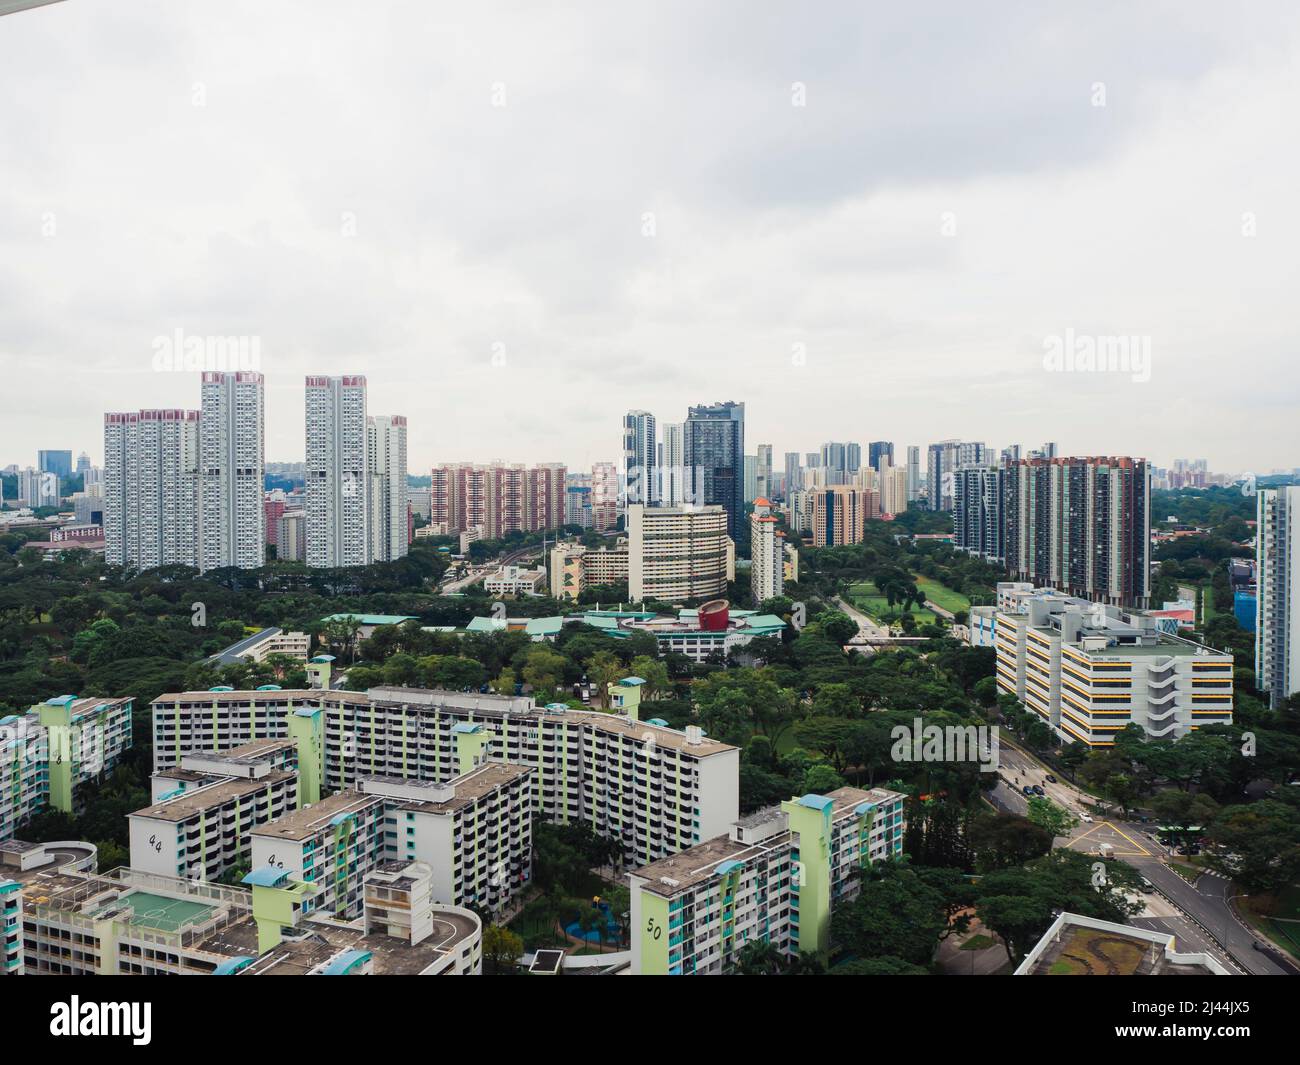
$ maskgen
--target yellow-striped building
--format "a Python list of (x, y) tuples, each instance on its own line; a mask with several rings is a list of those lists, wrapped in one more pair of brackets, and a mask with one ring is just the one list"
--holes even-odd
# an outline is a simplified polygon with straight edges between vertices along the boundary
[(998, 612), (995, 625), (996, 681), (1000, 692), (1016, 696), (1028, 710), (1039, 715), (1063, 739), (1101, 748), (1113, 744), (1116, 733), (1136, 723), (1150, 738), (1179, 737), (1207, 724), (1231, 724), (1233, 697), (1233, 657), (1162, 631), (1154, 617), (1080, 599), (1046, 596), (1026, 601), (1024, 613)]

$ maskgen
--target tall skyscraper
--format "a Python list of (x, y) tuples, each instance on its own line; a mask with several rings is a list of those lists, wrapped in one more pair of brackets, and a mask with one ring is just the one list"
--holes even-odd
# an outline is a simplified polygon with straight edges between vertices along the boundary
[(623, 424), (624, 483), (627, 503), (653, 504), (659, 501), (659, 489), (656, 421), (654, 415), (646, 411), (633, 410), (624, 415)]
[(1300, 567), (1300, 486), (1259, 489), (1257, 499), (1256, 554), (1257, 582), (1255, 674), (1258, 687), (1269, 694), (1270, 707), (1277, 709), (1300, 687)]
[(70, 450), (39, 450), (38, 455), (38, 468), (41, 472), (52, 473), (61, 478), (71, 477), (72, 471), (72, 454)]
[(758, 460), (756, 455), (745, 455), (744, 460), (744, 503), (752, 503), (759, 497), (758, 484)]
[(787, 501), (793, 498), (794, 493), (802, 488), (800, 452), (786, 452), (784, 456), (784, 471), (785, 477), (784, 496)]
[(726, 512), (715, 506), (668, 508), (631, 504), (627, 511), (628, 563), (628, 584), (630, 600), (637, 603), (647, 599), (673, 601), (712, 599), (725, 593), (735, 565), (726, 531)]
[(954, 473), (962, 467), (985, 465), (987, 448), (984, 443), (946, 440), (930, 445), (927, 475), (927, 484), (930, 510), (951, 510), (953, 506)]
[(265, 561), (265, 519), (263, 506), (264, 460), (264, 382), (262, 374), (249, 371), (230, 372), (206, 371), (202, 374), (199, 432), (200, 568), (206, 570), (225, 567), (258, 568)]
[(748, 556), (748, 528), (744, 518), (744, 403), (724, 402), (715, 404), (690, 407), (684, 427), (684, 446), (685, 462), (690, 480), (690, 498), (695, 505), (720, 505), (727, 516), (727, 532), (736, 543), (740, 557)]
[(283, 511), (277, 520), (276, 537), (277, 559), (283, 561), (306, 562), (306, 517), (304, 509)]
[(857, 544), (864, 540), (866, 521), (879, 518), (879, 495), (875, 489), (856, 485), (835, 485), (812, 490), (812, 526), (814, 547)]
[(18, 499), (30, 508), (58, 506), (60, 500), (60, 478), (58, 474), (30, 468), (17, 473)]
[(593, 529), (598, 532), (610, 531), (616, 527), (618, 518), (618, 470), (613, 462), (597, 462), (593, 464), (591, 476), (591, 500)]
[(1150, 593), (1150, 527), (1149, 472), (1146, 460), (1127, 457), (1067, 457), (1054, 459), (1027, 459), (1006, 468), (1004, 547), (1007, 567), (1017, 579), (1057, 588), (1072, 595), (1115, 606), (1146, 607)]
[[(845, 471), (846, 475), (850, 475), (862, 468), (862, 450), (860, 444), (853, 442), (849, 442), (844, 445), (845, 449)], [(847, 476), (845, 483), (848, 481)]]
[(880, 506), (882, 514), (897, 515), (907, 512), (909, 502), (907, 480), (907, 471), (903, 468), (890, 465), (886, 463), (878, 474), (880, 498)]
[(909, 503), (921, 498), (920, 452), (920, 446), (908, 446), (907, 451), (907, 497)]
[(684, 426), (680, 423), (665, 423), (662, 429), (661, 457), (659, 475), (663, 505), (679, 506), (686, 502), (686, 485), (684, 445)]
[(886, 441), (874, 441), (869, 443), (869, 465), (880, 473), (886, 465), (892, 466), (894, 462), (894, 446), (892, 442)]
[(759, 497), (750, 518), (751, 546), (751, 591), (755, 607), (768, 599), (781, 595), (783, 591), (784, 549), (784, 535), (778, 528), (769, 500)]
[(861, 467), (861, 446), (854, 443), (828, 442), (821, 446), (819, 466), (827, 471), (825, 483), (829, 485), (849, 484), (853, 473)]
[(971, 467), (958, 469), (954, 475), (954, 547), (993, 562), (1002, 562), (1005, 557), (1004, 469), (1000, 467)]
[(105, 462), (102, 509), (105, 534), (105, 560), (110, 564), (145, 570), (166, 565), (198, 566), (199, 540), (197, 518), (199, 412), (182, 410), (146, 410), (137, 412), (107, 413), (104, 417)]
[(338, 377), (312, 376), (306, 377), (306, 559), (308, 566), (334, 568), (368, 564), (371, 548), (367, 519), (369, 505), (367, 384), (365, 376), (355, 375)]
[[(497, 539), (511, 532), (528, 532), (556, 529), (565, 524), (565, 486), (567, 471), (563, 464), (551, 463), (530, 467), (520, 464), (495, 463), (484, 466), (465, 463), (433, 467), (430, 494), (431, 522), (446, 525), (449, 533), (463, 532), (478, 527), (485, 539)], [(607, 462), (608, 478), (601, 477), (601, 491), (609, 494), (608, 503), (602, 502), (602, 515), (612, 528), (617, 519), (617, 468)], [(596, 477), (593, 473), (592, 505), (594, 522)]]
[(409, 511), (407, 457), (407, 420), (403, 415), (388, 416), (369, 416), (367, 420), (367, 458), (369, 491), (368, 514), (370, 546), (369, 560), (375, 562), (391, 562), (406, 556), (409, 548)]
[(757, 467), (756, 472), (756, 496), (766, 498), (770, 500), (773, 494), (772, 478), (773, 470), (773, 449), (771, 444), (758, 444), (756, 450)]
[(565, 508), (565, 489), (567, 478), (567, 468), (562, 463), (543, 463), (532, 467), (527, 472), (528, 483), (525, 496), (526, 504), (526, 531), (557, 529), (566, 523)]

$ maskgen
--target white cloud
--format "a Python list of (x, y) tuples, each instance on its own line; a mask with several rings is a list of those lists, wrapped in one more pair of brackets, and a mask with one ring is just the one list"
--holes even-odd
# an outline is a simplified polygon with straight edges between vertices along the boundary
[[(807, 452), (829, 437), (919, 443), (952, 436), (1031, 444), (1055, 438), (1066, 451), (1205, 456), (1220, 470), (1293, 465), (1300, 436), (1294, 417), (1294, 115), (1300, 106), (1295, 19), (1283, 5), (1253, 5), (1247, 15), (1208, 5), (1095, 5), (1080, 13), (969, 11), (965, 4), (870, 10), (854, 3), (797, 12), (784, 5), (657, 5), (630, 19), (624, 5), (454, 5), (405, 2), (205, 5), (192, 0), (117, 0), (111, 5), (63, 4), (5, 18), (0, 26), (0, 173), (0, 373), (15, 389), (0, 421), (0, 461), (31, 462), (38, 446), (98, 450), (103, 409), (197, 405), (198, 382), (149, 372), (152, 337), (171, 332), (259, 335), (268, 382), (269, 459), (301, 457), (303, 374), (365, 372), (373, 410), (409, 416), (413, 470), (446, 458), (589, 461), (617, 456), (620, 411), (641, 406), (672, 422), (693, 402), (745, 400), (748, 442)], [(1042, 338), (1064, 332), (1151, 336), (1152, 380), (1043, 373)], [(792, 82), (807, 85), (807, 107), (791, 107)], [(505, 344), (506, 366), (491, 366), (493, 344)], [(1092, 107), (1095, 82), (1105, 83), (1106, 107)], [(1247, 211), (1256, 217), (1257, 236), (1240, 235)], [(807, 365), (792, 365), (792, 344), (805, 345)]]

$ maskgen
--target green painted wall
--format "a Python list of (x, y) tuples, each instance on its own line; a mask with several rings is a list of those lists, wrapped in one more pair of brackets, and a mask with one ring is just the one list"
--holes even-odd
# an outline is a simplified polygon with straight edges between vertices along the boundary
[(669, 941), (671, 937), (669, 926), (669, 901), (653, 892), (641, 890), (641, 927), (639, 931), (641, 938), (641, 973), (647, 975), (668, 975)]
[(799, 951), (824, 954), (829, 950), (831, 905), (831, 869), (830, 864), (831, 804), (827, 803), (823, 810), (803, 805), (796, 799), (781, 803), (782, 809), (788, 816), (790, 830), (797, 836), (800, 866), (798, 944)]
[(323, 775), (323, 714), (319, 709), (305, 716), (290, 708), (287, 717), (289, 737), (294, 741), (297, 751), (299, 782), (297, 797), (297, 807), (320, 801)]

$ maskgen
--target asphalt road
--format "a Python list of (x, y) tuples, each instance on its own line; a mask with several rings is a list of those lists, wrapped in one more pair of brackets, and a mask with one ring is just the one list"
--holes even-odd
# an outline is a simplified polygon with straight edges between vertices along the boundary
[(857, 623), (860, 632), (868, 636), (879, 638), (886, 638), (890, 635), (888, 629), (877, 624), (867, 615), (842, 598), (837, 598), (833, 601), (837, 607)]
[[(1057, 839), (1056, 846), (1095, 854), (1102, 843), (1110, 845), (1114, 857), (1132, 864), (1172, 904), (1173, 914), (1160, 914), (1155, 906), (1145, 918), (1159, 922), (1176, 936), (1183, 949), (1209, 952), (1236, 970), (1253, 975), (1286, 975), (1288, 971), (1252, 947), (1259, 939), (1238, 920), (1229, 902), (1233, 891), (1230, 880), (1204, 873), (1193, 886), (1165, 863), (1169, 851), (1153, 836), (1150, 825), (1100, 819), (1080, 823), (1067, 839)], [(1000, 780), (991, 797), (1000, 808), (1022, 815), (1027, 811), (1027, 802), (1019, 787), (1025, 784), (1042, 784), (1048, 797), (1077, 816), (1083, 813), (1084, 794), (1062, 780), (1054, 784), (1044, 780), (1049, 769), (1030, 754), (1003, 743), (1000, 750)]]

